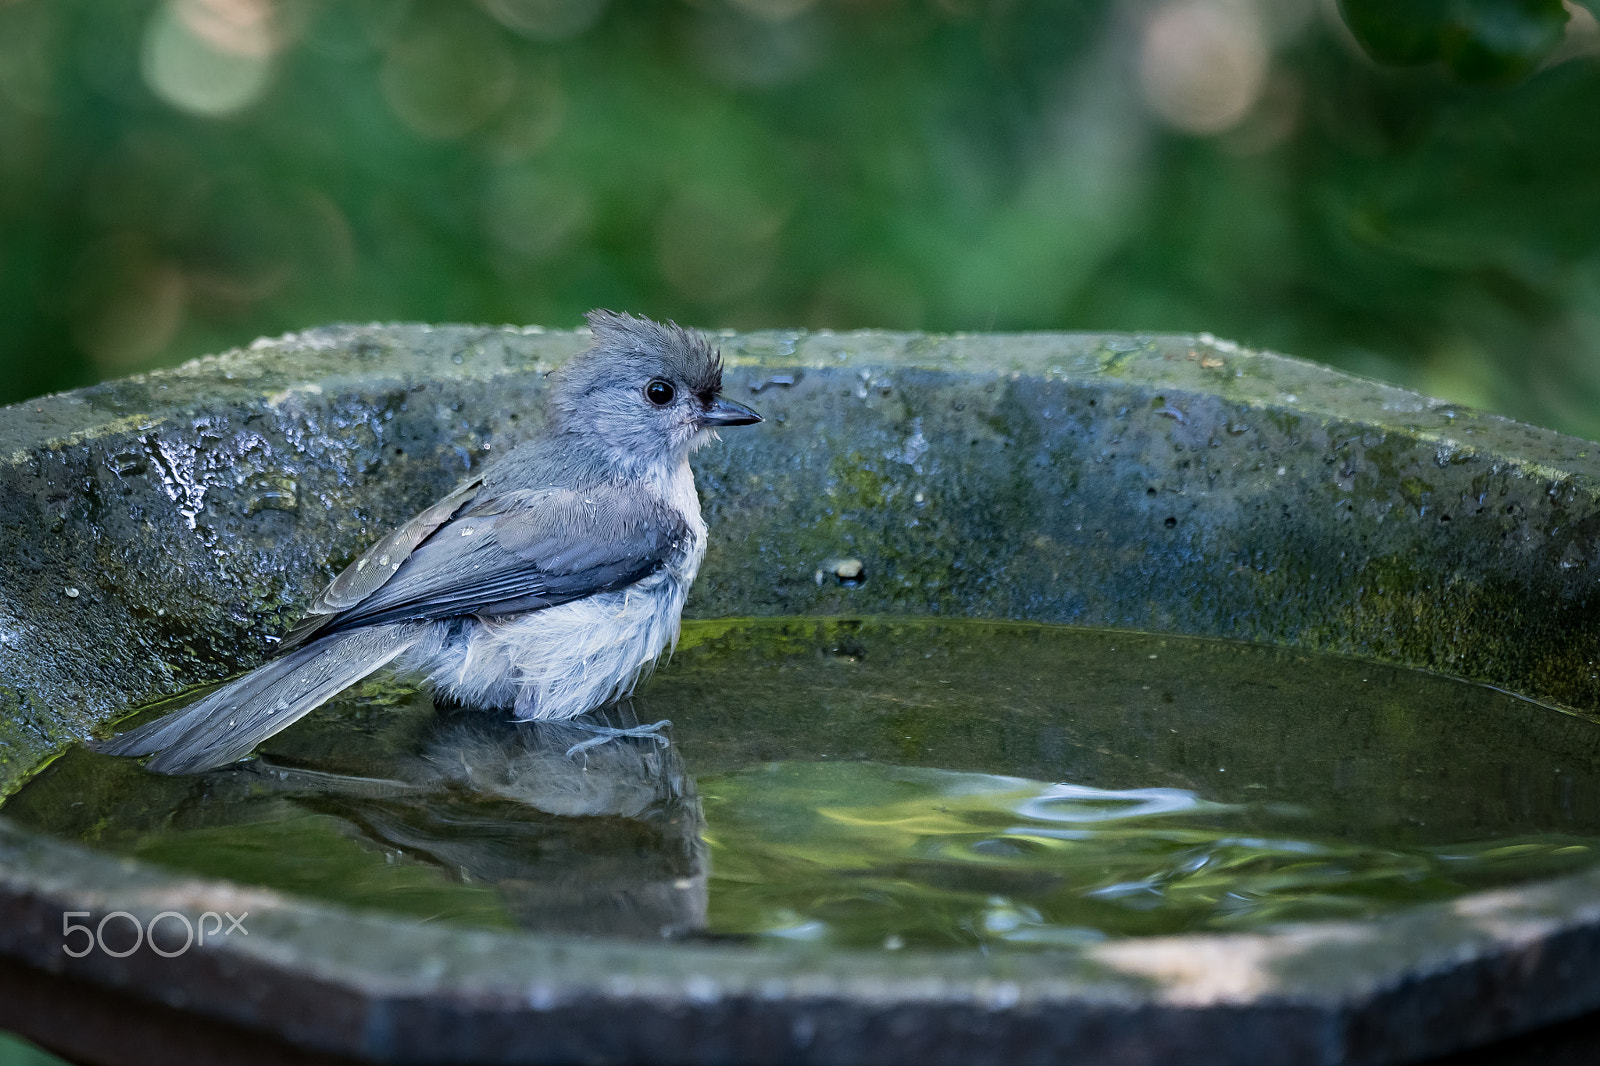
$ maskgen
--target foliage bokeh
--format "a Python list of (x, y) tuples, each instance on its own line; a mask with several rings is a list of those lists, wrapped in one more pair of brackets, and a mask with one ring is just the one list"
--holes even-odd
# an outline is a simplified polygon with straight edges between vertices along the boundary
[(1588, 7), (1548, 0), (1439, 0), (1437, 25), (1391, 27), (1366, 0), (468, 0), (0, 0), (0, 403), (143, 369), (318, 323), (369, 319), (576, 324), (586, 308), (609, 305), (701, 325), (1203, 331), (1308, 357), (1579, 434), (1600, 438), (1600, 126), (1600, 29)]

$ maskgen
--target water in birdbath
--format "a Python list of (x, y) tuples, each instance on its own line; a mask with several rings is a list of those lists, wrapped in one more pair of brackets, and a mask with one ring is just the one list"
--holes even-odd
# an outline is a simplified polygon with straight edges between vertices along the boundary
[(436, 707), (418, 690), (383, 679), (352, 690), (265, 745), (259, 757), (234, 768), (179, 779), (145, 773), (136, 762), (74, 749), (51, 763), (3, 806), (4, 815), (48, 833), (174, 869), (425, 920), (595, 935), (713, 937), (778, 947), (798, 941), (857, 947), (1039, 950), (1119, 936), (1256, 928), (1286, 921), (1361, 917), (1483, 888), (1580, 870), (1600, 857), (1600, 725), (1489, 689), (1408, 670), (1278, 648), (1145, 634), (969, 621), (738, 620), (689, 623), (675, 658), (610, 718), (616, 724), (671, 718), (670, 743), (631, 737), (568, 755), (588, 734), (572, 724), (510, 723), (497, 714)]

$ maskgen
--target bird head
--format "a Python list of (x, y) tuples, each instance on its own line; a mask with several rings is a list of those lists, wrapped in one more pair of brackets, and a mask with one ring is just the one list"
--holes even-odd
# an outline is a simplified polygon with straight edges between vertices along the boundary
[(558, 375), (551, 397), (551, 417), (560, 431), (580, 435), (599, 445), (618, 467), (641, 470), (661, 464), (674, 465), (715, 436), (718, 428), (762, 422), (762, 417), (750, 408), (721, 396), (722, 368), (720, 354), (701, 333), (627, 314), (597, 310), (586, 316), (595, 340), (589, 349), (569, 362)]

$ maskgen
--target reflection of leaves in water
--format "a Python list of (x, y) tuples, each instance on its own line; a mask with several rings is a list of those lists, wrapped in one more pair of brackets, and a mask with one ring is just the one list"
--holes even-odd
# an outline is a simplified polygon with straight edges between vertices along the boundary
[(1103, 936), (1254, 927), (1281, 921), (1366, 915), (1390, 906), (1445, 898), (1471, 888), (1581, 868), (1591, 861), (1590, 845), (1567, 838), (1409, 849), (1379, 848), (1319, 837), (1306, 811), (1265, 811), (1213, 803), (1180, 789), (1103, 790), (992, 775), (858, 763), (787, 762), (701, 779), (713, 854), (710, 929), (723, 933), (752, 933), (855, 944), (1001, 941), (1049, 945), (1082, 943)]

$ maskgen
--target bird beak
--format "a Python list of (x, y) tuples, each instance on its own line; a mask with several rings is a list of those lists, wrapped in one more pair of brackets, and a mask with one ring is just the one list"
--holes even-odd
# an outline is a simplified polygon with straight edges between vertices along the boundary
[(741, 404), (719, 396), (699, 417), (699, 425), (708, 427), (737, 426), (759, 423), (764, 421), (763, 417), (753, 410)]

